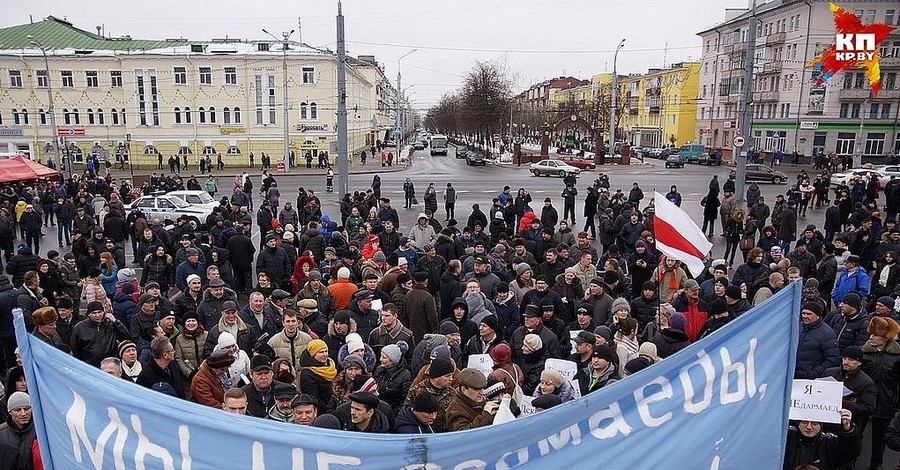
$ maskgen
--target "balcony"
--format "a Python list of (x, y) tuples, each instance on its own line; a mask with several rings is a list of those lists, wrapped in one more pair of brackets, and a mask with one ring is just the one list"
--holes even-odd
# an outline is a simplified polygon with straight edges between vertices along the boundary
[(779, 73), (782, 71), (782, 62), (770, 62), (764, 64), (761, 72), (762, 74)]
[(880, 57), (879, 63), (881, 68), (894, 67), (900, 67), (900, 57)]
[(775, 91), (768, 91), (764, 92), (753, 92), (753, 99), (754, 103), (771, 102), (777, 102), (779, 99), (779, 92)]
[(776, 33), (770, 34), (766, 37), (766, 44), (772, 44), (783, 43), (785, 40), (785, 32), (780, 32)]
[(881, 99), (889, 99), (896, 100), (900, 99), (900, 89), (886, 90), (883, 89), (879, 91), (878, 98)]
[(737, 42), (737, 43), (726, 45), (724, 47), (724, 53), (730, 53), (739, 52), (745, 50), (746, 46), (746, 42)]
[(725, 104), (735, 104), (741, 101), (741, 96), (738, 94), (730, 94), (728, 95), (723, 97), (722, 102)]
[[(869, 98), (870, 94), (870, 90), (867, 88), (854, 88), (850, 89), (841, 89), (839, 93), (839, 98), (842, 100), (864, 100)], [(880, 93), (878, 97), (882, 97)]]

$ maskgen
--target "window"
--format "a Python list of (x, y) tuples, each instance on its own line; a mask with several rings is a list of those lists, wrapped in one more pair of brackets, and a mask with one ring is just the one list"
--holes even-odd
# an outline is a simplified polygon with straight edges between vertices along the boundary
[(92, 108), (88, 108), (86, 112), (89, 126), (90, 125), (94, 125), (95, 123), (95, 117), (94, 112)]
[(236, 146), (233, 145), (228, 147), (226, 151), (226, 155), (241, 155), (241, 153), (240, 149)]
[(36, 70), (37, 87), (42, 88), (48, 88), (49, 84), (48, 74), (46, 70)]
[(143, 150), (143, 154), (146, 155), (158, 155), (159, 153), (158, 149), (153, 145), (146, 145)]
[(850, 118), (854, 118), (855, 119), (860, 118), (862, 104), (860, 103), (852, 103), (851, 106)]
[(865, 15), (862, 18), (862, 23), (865, 24), (871, 24), (875, 22), (875, 20), (876, 10), (872, 9), (870, 9), (865, 11)]
[(210, 107), (208, 111), (209, 113), (209, 122), (212, 124), (216, 123), (216, 111), (214, 107)]
[(871, 118), (876, 118), (877, 120), (879, 113), (879, 107), (880, 109), (879, 103), (871, 103), (868, 117)]
[(839, 132), (838, 134), (835, 151), (839, 155), (849, 155), (853, 153), (855, 146), (855, 133), (851, 132)]
[(173, 111), (175, 120), (174, 123), (177, 124), (181, 124), (181, 111), (180, 107), (174, 107)]
[(228, 107), (224, 107), (223, 110), (223, 123), (225, 124), (229, 124), (231, 123), (231, 119), (230, 108)]
[(189, 125), (192, 121), (192, 116), (190, 107), (185, 107), (184, 110), (184, 123)]
[(897, 86), (897, 73), (893, 72), (884, 74), (882, 85), (883, 89), (895, 89)]
[(235, 107), (232, 112), (233, 112), (233, 123), (236, 124), (240, 124), (241, 122), (241, 118), (240, 109), (237, 107)]
[(10, 87), (15, 88), (21, 88), (23, 87), (21, 71), (17, 70), (9, 70), (9, 75)]
[(894, 20), (895, 10), (891, 9), (887, 9), (889, 10), (886, 10), (884, 23), (889, 25), (893, 25), (894, 24)]
[(19, 110), (13, 109), (12, 111), (14, 120), (14, 124), (19, 125), (29, 125), (29, 117), (27, 109), (23, 108)]
[(270, 49), (270, 45), (267, 43), (258, 43), (257, 46), (257, 50), (262, 52), (269, 51)]
[(48, 116), (45, 111), (44, 109), (38, 109), (38, 112), (39, 124), (44, 125), (46, 125), (48, 120)]
[(199, 67), (199, 81), (200, 85), (212, 85), (211, 72), (211, 67)]
[(202, 151), (203, 156), (211, 156), (216, 155), (217, 152), (215, 151), (214, 147), (210, 146), (205, 146)]
[(174, 77), (174, 83), (177, 85), (183, 85), (187, 83), (186, 71), (186, 67), (174, 67), (173, 71)]
[(86, 71), (86, 86), (89, 88), (99, 88), (99, 84), (98, 73), (97, 71)]
[(885, 137), (885, 133), (868, 132), (865, 143), (865, 155), (882, 155), (884, 152)]
[(842, 103), (840, 104), (840, 108), (839, 117), (842, 118), (847, 118), (849, 114), (849, 104), (847, 103)]
[(865, 77), (863, 72), (858, 72), (855, 76), (854, 88), (859, 89), (864, 87), (865, 85)]
[(80, 124), (80, 116), (79, 112), (77, 108), (73, 108), (72, 111), (73, 122), (76, 126)]
[(110, 111), (111, 124), (114, 125), (119, 125), (119, 116), (117, 110), (118, 109), (112, 108)]
[(308, 119), (308, 104), (305, 102), (301, 102), (300, 105), (300, 120), (304, 120)]
[(62, 83), (62, 87), (72, 88), (74, 86), (73, 71), (60, 71), (61, 79)]
[(765, 151), (784, 151), (786, 142), (786, 133), (783, 131), (766, 131), (765, 142)]
[(205, 108), (203, 107), (199, 107), (198, 110), (198, 123), (201, 124), (205, 124), (206, 122), (206, 115)]
[(181, 146), (177, 151), (177, 155), (179, 156), (188, 155), (192, 155), (192, 151), (189, 147), (185, 146)]
[(882, 106), (880, 119), (890, 119), (892, 103), (883, 103)]
[(123, 86), (122, 75), (122, 71), (110, 71), (110, 75), (111, 87), (116, 88), (122, 88)]
[(97, 122), (100, 125), (105, 125), (105, 119), (104, 115), (103, 110), (101, 107), (96, 110)]
[(309, 115), (311, 120), (317, 120), (318, 118), (317, 105), (315, 102), (311, 102), (309, 108)]
[(152, 69), (135, 69), (139, 125), (146, 126), (150, 125), (155, 126), (159, 126), (159, 108), (158, 91), (156, 71)]
[(256, 95), (255, 99), (256, 109), (256, 124), (260, 125), (275, 124), (276, 109), (275, 108), (275, 81), (273, 75), (269, 75), (269, 71), (260, 71), (255, 74), (255, 87)]
[(225, 85), (237, 85), (237, 76), (235, 67), (224, 67), (225, 79)]
[(63, 108), (62, 111), (64, 122), (67, 125), (71, 124), (71, 117), (67, 108)]
[(314, 84), (314, 78), (315, 72), (314, 67), (302, 67), (302, 84)]

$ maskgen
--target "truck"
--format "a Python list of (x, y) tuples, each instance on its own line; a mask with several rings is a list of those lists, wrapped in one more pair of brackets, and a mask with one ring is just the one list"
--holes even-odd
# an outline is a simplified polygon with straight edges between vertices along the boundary
[(691, 143), (680, 146), (678, 154), (682, 161), (682, 162), (693, 163), (697, 163), (699, 159), (706, 154), (705, 146), (701, 144)]
[(432, 156), (437, 155), (448, 155), (448, 140), (447, 136), (440, 134), (435, 134), (431, 136), (430, 145), (430, 153)]

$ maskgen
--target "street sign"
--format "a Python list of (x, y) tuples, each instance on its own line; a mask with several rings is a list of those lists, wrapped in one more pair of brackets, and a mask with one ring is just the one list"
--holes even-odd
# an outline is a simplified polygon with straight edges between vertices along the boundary
[(738, 135), (734, 137), (733, 142), (734, 147), (740, 148), (744, 146), (746, 142), (745, 143), (745, 138), (742, 136)]
[(66, 137), (69, 136), (85, 136), (85, 128), (57, 128), (57, 135)]
[(493, 139), (495, 142), (499, 142), (501, 139), (501, 135), (499, 134), (493, 134)]

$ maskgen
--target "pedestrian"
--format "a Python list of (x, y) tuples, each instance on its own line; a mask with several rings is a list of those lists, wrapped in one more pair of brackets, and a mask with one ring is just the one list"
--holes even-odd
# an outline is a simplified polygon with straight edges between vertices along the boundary
[(443, 197), (445, 205), (446, 221), (449, 222), (450, 220), (455, 219), (455, 205), (457, 197), (456, 189), (452, 185), (449, 181)]

